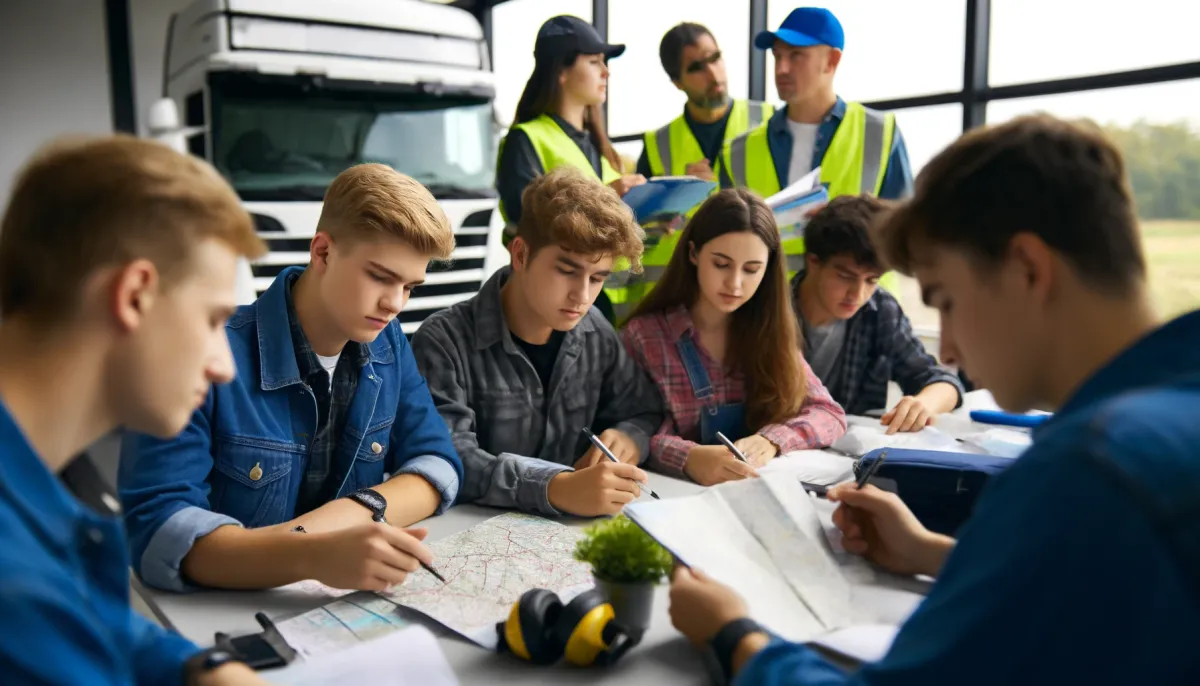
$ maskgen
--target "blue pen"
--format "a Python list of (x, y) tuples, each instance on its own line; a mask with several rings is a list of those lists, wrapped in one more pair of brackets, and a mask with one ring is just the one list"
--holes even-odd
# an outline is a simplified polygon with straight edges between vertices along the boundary
[(1034, 428), (1048, 420), (1053, 415), (1032, 415), (1009, 413), (1000, 411), (982, 410), (970, 411), (970, 418), (976, 422), (988, 424), (1026, 428)]

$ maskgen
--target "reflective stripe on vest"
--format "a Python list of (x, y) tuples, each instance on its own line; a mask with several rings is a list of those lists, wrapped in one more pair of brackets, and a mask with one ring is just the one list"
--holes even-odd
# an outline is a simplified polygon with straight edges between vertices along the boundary
[[(665, 126), (644, 134), (644, 143), (652, 176), (676, 175), (685, 175), (687, 165), (706, 158), (690, 128), (684, 115), (680, 115)], [(723, 139), (724, 144), (745, 132), (762, 124), (763, 120), (774, 112), (773, 106), (756, 101), (733, 100)]]
[[(859, 103), (848, 103), (846, 112), (820, 162), (822, 183), (826, 184), (830, 197), (849, 194), (867, 193), (877, 195), (883, 183), (895, 130), (895, 115), (867, 109)], [(732, 141), (727, 148), (723, 162), (727, 164), (729, 176), (736, 186), (750, 188), (764, 197), (768, 197), (780, 191), (781, 187), (768, 142), (766, 127), (752, 130)]]
[[(601, 174), (597, 175), (586, 155), (575, 141), (548, 115), (542, 115), (529, 121), (514, 125), (511, 129), (518, 129), (524, 132), (530, 141), (544, 172), (548, 172), (562, 166), (572, 166), (599, 180), (606, 185), (620, 178), (620, 173), (615, 170), (605, 156), (601, 155)], [(499, 161), (502, 157), (505, 140), (501, 140), (497, 161), (497, 174), (499, 174)], [(508, 222), (502, 199), (498, 205), (502, 217)]]

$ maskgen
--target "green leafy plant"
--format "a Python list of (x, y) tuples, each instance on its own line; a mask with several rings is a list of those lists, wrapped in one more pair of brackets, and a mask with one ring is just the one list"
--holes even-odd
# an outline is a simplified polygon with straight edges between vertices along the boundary
[(597, 578), (616, 583), (659, 582), (669, 574), (673, 565), (672, 555), (625, 515), (619, 515), (609, 520), (599, 522), (588, 527), (583, 538), (578, 541), (574, 553), (575, 559), (590, 564)]

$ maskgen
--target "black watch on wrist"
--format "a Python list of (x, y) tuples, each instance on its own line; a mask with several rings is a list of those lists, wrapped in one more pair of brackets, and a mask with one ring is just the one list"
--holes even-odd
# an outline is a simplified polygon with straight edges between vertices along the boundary
[(710, 648), (722, 672), (727, 683), (731, 682), (733, 677), (733, 656), (738, 646), (745, 637), (750, 634), (765, 631), (758, 623), (746, 616), (729, 622), (718, 631), (709, 642)]
[(231, 662), (243, 662), (241, 658), (229, 650), (221, 647), (212, 647), (193, 656), (185, 662), (185, 683), (191, 683), (202, 674), (209, 672)]
[(372, 519), (377, 522), (386, 522), (385, 515), (387, 506), (386, 499), (376, 490), (369, 488), (365, 488), (352, 493), (347, 497), (362, 505), (372, 512)]

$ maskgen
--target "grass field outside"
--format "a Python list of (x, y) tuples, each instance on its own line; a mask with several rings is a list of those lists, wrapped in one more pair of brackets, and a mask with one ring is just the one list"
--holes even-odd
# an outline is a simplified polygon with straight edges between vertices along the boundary
[[(1200, 220), (1148, 220), (1141, 223), (1144, 248), (1150, 272), (1149, 279), (1152, 300), (1161, 316), (1167, 320), (1186, 312), (1200, 308)], [(901, 303), (917, 330), (936, 330), (939, 326), (937, 312), (921, 304), (919, 289), (915, 280), (904, 278), (901, 283)]]

